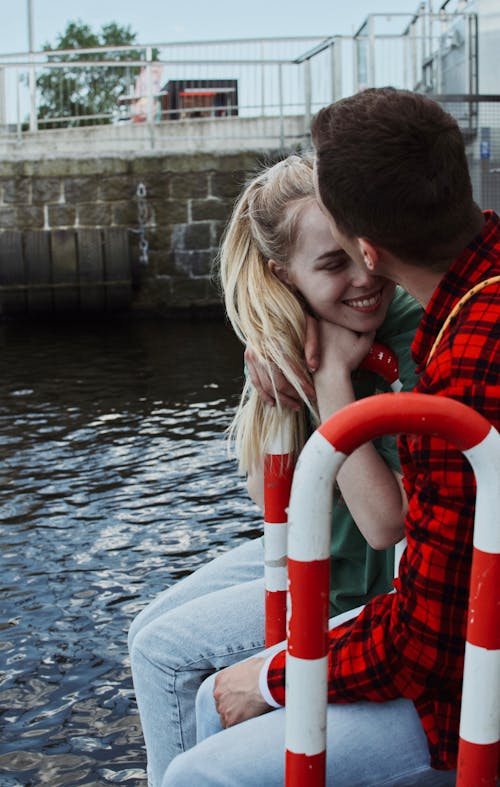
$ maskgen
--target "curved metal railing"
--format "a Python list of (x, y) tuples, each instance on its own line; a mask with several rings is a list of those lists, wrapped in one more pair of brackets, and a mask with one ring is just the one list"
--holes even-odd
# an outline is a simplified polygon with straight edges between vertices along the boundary
[(328, 613), (331, 490), (337, 474), (344, 461), (357, 447), (379, 435), (394, 433), (431, 434), (446, 439), (462, 451), (472, 466), (476, 477), (477, 491), (460, 732), (457, 787), (496, 786), (500, 737), (500, 528), (497, 523), (500, 506), (500, 436), (486, 419), (464, 404), (448, 398), (411, 393), (378, 395), (350, 405), (327, 420), (311, 437), (301, 453), (294, 474), (289, 511), (288, 549), (289, 604), (286, 706), (286, 787), (321, 787), (325, 784), (326, 740)]

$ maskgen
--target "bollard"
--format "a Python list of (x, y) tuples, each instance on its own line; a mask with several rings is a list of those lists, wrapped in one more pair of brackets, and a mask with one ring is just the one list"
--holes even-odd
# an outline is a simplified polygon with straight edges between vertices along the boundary
[(489, 787), (496, 785), (500, 740), (500, 529), (497, 525), (497, 513), (500, 508), (500, 436), (484, 417), (465, 405), (449, 398), (412, 393), (401, 393), (396, 397), (387, 393), (354, 403), (335, 414), (317, 429), (302, 451), (295, 471), (290, 502), (288, 542), (289, 603), (288, 639), (286, 669), (286, 787), (325, 787), (327, 682), (329, 562), (330, 538), (330, 502), (332, 486), (339, 469), (349, 454), (365, 442), (388, 433), (433, 434), (454, 443), (470, 461), (476, 477), (477, 489), (473, 552), (462, 699), (457, 787), (473, 787), (479, 784)]

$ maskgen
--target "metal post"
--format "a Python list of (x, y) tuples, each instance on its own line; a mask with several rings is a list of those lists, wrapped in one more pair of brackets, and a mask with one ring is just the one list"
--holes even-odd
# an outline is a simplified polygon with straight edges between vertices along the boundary
[(304, 63), (304, 88), (305, 92), (304, 131), (304, 136), (309, 139), (310, 132), (312, 109), (311, 79), (311, 68), (310, 61), (308, 58)]
[(20, 77), (19, 70), (17, 67), (15, 70), (16, 92), (16, 138), (19, 145), (22, 141), (22, 131), (21, 110), (20, 87)]
[(340, 37), (333, 40), (330, 46), (331, 74), (331, 101), (334, 102), (342, 96), (342, 41)]
[(278, 67), (278, 80), (279, 102), (280, 131), (280, 146), (283, 150), (285, 146), (284, 117), (283, 84), (282, 64), (280, 63)]
[(375, 62), (375, 45), (376, 41), (375, 32), (375, 17), (371, 14), (368, 18), (368, 50), (367, 65), (368, 79), (367, 77), (368, 87), (374, 87), (376, 83)]
[(6, 107), (6, 91), (5, 72), (5, 68), (0, 68), (0, 126), (7, 124)]
[(150, 139), (150, 143), (152, 150), (155, 146), (154, 112), (153, 78), (152, 61), (152, 47), (148, 46), (146, 49), (146, 75), (147, 97), (147, 122)]
[(325, 780), (328, 635), (328, 610), (331, 489), (340, 468), (347, 457), (363, 443), (387, 433), (433, 434), (453, 443), (464, 453), (474, 470), (477, 486), (474, 539), (460, 732), (458, 787), (468, 787), (480, 783), (488, 787), (496, 785), (500, 738), (500, 532), (497, 524), (500, 505), (500, 435), (483, 416), (456, 400), (422, 394), (380, 394), (349, 405), (322, 424), (306, 444), (295, 471), (290, 502), (288, 544), (289, 603), (286, 710), (286, 787), (324, 787)]
[(34, 132), (37, 131), (37, 114), (36, 91), (36, 83), (35, 68), (33, 60), (34, 58), (34, 51), (33, 16), (33, 9), (32, 0), (27, 0), (27, 17), (28, 37), (29, 59), (31, 64), (29, 71), (30, 114), (30, 131)]
[(412, 77), (413, 83), (410, 89), (415, 89), (417, 84), (419, 80), (418, 73), (417, 53), (417, 49), (416, 26), (414, 19), (411, 24), (410, 31), (410, 53), (412, 64)]
[(261, 116), (264, 117), (265, 113), (265, 67), (264, 63), (265, 53), (265, 45), (262, 40), (260, 44), (261, 66)]

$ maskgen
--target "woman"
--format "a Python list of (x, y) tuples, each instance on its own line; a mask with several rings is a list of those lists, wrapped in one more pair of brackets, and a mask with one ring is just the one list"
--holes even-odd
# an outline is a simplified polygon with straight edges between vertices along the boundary
[[(412, 300), (387, 281), (361, 272), (335, 242), (314, 197), (311, 160), (294, 155), (260, 173), (245, 189), (235, 207), (221, 247), (220, 272), (228, 315), (242, 342), (250, 345), (272, 377), (277, 367), (298, 392), (304, 406), (294, 414), (290, 449), (298, 452), (315, 424), (352, 400), (388, 389), (387, 384), (373, 373), (358, 369), (375, 336), (398, 354), (402, 387), (413, 388), (414, 371), (409, 348), (422, 311)], [(264, 590), (262, 541), (257, 539), (242, 544), (170, 588), (141, 613), (134, 622), (129, 636), (133, 677), (147, 749), (150, 783), (157, 787), (171, 758), (195, 744), (195, 693), (206, 675), (262, 651), (264, 641)], [(401, 538), (405, 499), (399, 482), (397, 452), (393, 438), (384, 438), (359, 449), (342, 467), (335, 496), (330, 605), (332, 615), (346, 612), (390, 588), (393, 572), (393, 545)], [(260, 503), (261, 462), (268, 437), (280, 429), (284, 413), (280, 405), (270, 409), (247, 380), (231, 432), (236, 439), (241, 469), (248, 473), (249, 492)], [(303, 360), (306, 319), (317, 319), (322, 353), (318, 369), (311, 377)], [(313, 385), (318, 405), (309, 394)], [(374, 507), (373, 489), (378, 501)]]

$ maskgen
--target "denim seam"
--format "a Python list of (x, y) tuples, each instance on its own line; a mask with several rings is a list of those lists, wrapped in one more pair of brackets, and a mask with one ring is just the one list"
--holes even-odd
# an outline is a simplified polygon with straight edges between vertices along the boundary
[(377, 783), (377, 787), (389, 787), (392, 785), (397, 785), (399, 780), (409, 775), (417, 775), (426, 772), (430, 769), (430, 765), (426, 765), (416, 768), (409, 768), (402, 772), (397, 775), (397, 777), (392, 777), (386, 780)]

